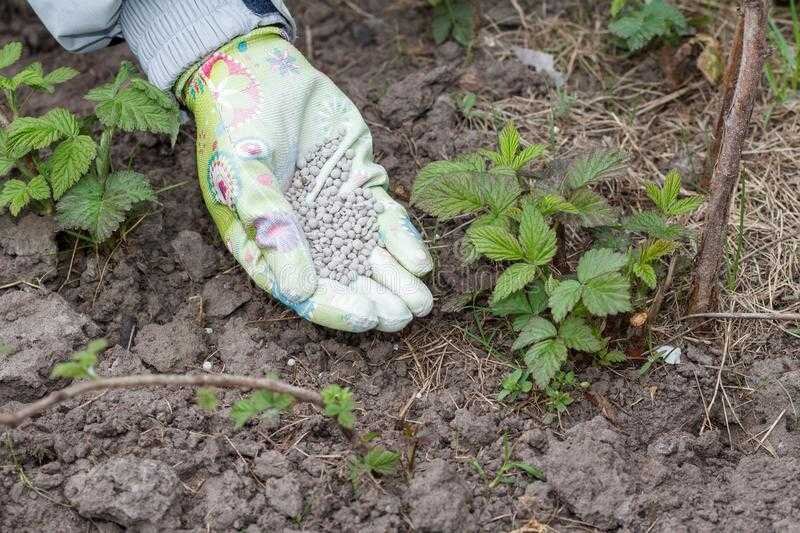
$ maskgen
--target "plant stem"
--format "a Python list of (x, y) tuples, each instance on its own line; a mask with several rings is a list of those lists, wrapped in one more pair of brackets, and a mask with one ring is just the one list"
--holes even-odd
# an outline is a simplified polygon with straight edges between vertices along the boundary
[(743, 146), (749, 132), (749, 126), (756, 95), (760, 87), (767, 48), (766, 39), (767, 16), (765, 0), (742, 0), (741, 43), (740, 61), (736, 61), (736, 54), (732, 52), (731, 59), (736, 65), (729, 64), (726, 73), (737, 71), (736, 81), (728, 103), (727, 86), (722, 111), (724, 116), (718, 138), (719, 148), (715, 160), (709, 190), (709, 200), (699, 249), (695, 262), (689, 306), (689, 313), (701, 313), (710, 311), (717, 304), (719, 276), (724, 257), (724, 249), (731, 199), (738, 182)]
[(729, 270), (726, 283), (728, 291), (735, 291), (737, 279), (740, 271), (741, 256), (744, 244), (744, 223), (746, 208), (746, 178), (743, 172), (740, 179), (740, 185), (741, 189), (740, 193), (739, 220), (736, 249), (733, 262)]
[(105, 378), (80, 382), (52, 393), (11, 413), (0, 413), (0, 426), (16, 427), (24, 421), (56, 405), (90, 391), (110, 389), (133, 388), (156, 386), (176, 387), (181, 386), (206, 386), (231, 389), (260, 389), (290, 395), (300, 401), (324, 407), (324, 403), (320, 394), (311, 390), (291, 385), (281, 381), (267, 378), (257, 378), (233, 375), (185, 375), (158, 374), (154, 375), (139, 375)]

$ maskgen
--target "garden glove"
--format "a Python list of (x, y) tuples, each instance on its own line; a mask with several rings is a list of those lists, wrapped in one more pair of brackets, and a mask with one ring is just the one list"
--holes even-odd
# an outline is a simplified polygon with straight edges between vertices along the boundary
[[(202, 195), (227, 247), (257, 285), (304, 318), (332, 329), (357, 332), (373, 329), (397, 332), (415, 316), (424, 316), (432, 309), (432, 295), (419, 277), (432, 270), (431, 257), (403, 207), (388, 196), (386, 170), (373, 162), (371, 134), (356, 107), (327, 77), (312, 67), (275, 27), (263, 27), (230, 42), (181, 77), (176, 86), (177, 95), (193, 113), (197, 124), (197, 166)], [(374, 198), (379, 242), (368, 256), (366, 269), (345, 283), (320, 276), (319, 264), (315, 267), (300, 218), (285, 194), (292, 183), (298, 164), (305, 165), (309, 154), (327, 146), (328, 160), (318, 169), (317, 184), (298, 205), (313, 205), (330, 174), (342, 175), (340, 196), (353, 199), (347, 192), (362, 186)]]

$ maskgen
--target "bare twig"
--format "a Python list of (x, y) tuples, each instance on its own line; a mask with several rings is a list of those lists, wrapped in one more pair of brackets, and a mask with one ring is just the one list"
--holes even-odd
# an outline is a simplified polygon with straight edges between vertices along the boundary
[(707, 313), (697, 313), (684, 316), (680, 320), (685, 320), (699, 318), (728, 319), (770, 320), (783, 321), (800, 321), (800, 313), (735, 313), (713, 312)]
[(732, 51), (727, 70), (729, 74), (736, 70), (736, 83), (727, 101), (727, 90), (722, 104), (724, 116), (719, 137), (719, 144), (709, 189), (709, 198), (700, 246), (696, 259), (689, 305), (690, 313), (702, 313), (712, 310), (716, 303), (718, 291), (718, 276), (723, 263), (725, 239), (732, 196), (738, 182), (743, 145), (748, 133), (755, 97), (760, 87), (764, 62), (767, 51), (766, 38), (767, 12), (764, 0), (742, 0), (742, 12), (741, 57), (737, 67), (736, 49)]
[(16, 427), (25, 420), (38, 414), (51, 407), (87, 392), (97, 390), (159, 386), (177, 387), (182, 386), (203, 386), (233, 389), (260, 389), (290, 395), (300, 401), (324, 407), (323, 399), (317, 392), (288, 384), (284, 382), (267, 378), (257, 378), (233, 375), (182, 375), (160, 374), (158, 375), (139, 375), (105, 378), (80, 382), (52, 393), (12, 413), (0, 413), (0, 426)]

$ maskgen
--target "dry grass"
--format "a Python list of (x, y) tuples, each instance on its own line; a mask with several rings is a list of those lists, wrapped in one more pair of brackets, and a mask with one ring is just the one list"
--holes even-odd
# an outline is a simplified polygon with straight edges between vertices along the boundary
[[(524, 46), (553, 53), (558, 66), (569, 75), (568, 92), (576, 99), (568, 116), (554, 122), (550, 118), (555, 96), (532, 95), (512, 98), (490, 104), (494, 114), (516, 121), (528, 141), (548, 143), (555, 123), (557, 155), (568, 157), (594, 147), (619, 148), (630, 154), (629, 173), (605, 185), (605, 194), (622, 206), (647, 205), (641, 189), (645, 180), (661, 179), (670, 168), (680, 169), (690, 190), (702, 169), (707, 143), (717, 110), (717, 90), (694, 71), (681, 87), (672, 90), (662, 76), (654, 52), (627, 59), (614, 50), (605, 29), (604, 12), (600, 6), (594, 12), (585, 8), (567, 9), (561, 13), (529, 12), (517, 28), (505, 30), (491, 24), (481, 32), (482, 45), (501, 59), (512, 57), (511, 46)], [(800, 102), (772, 110), (769, 94), (764, 94), (753, 115), (754, 128), (742, 161), (746, 190), (740, 271), (730, 290), (723, 291), (721, 310), (736, 312), (797, 312), (800, 308), (800, 122), (797, 115)], [(732, 346), (754, 358), (778, 350), (800, 352), (800, 344), (786, 332), (786, 325), (765, 321), (735, 323)], [(709, 31), (725, 46), (737, 20), (735, 5), (709, 2), (683, 2), (684, 13), (710, 17)], [(687, 288), (686, 275), (680, 276), (664, 304), (660, 321), (654, 329), (661, 340), (685, 334), (687, 327), (677, 319), (684, 313), (680, 303)], [(728, 238), (729, 260), (735, 256), (739, 223), (739, 195), (737, 191), (731, 215)], [(694, 229), (701, 228), (702, 211), (687, 223)], [(721, 340), (724, 324), (717, 324), (711, 338)], [(783, 337), (783, 343), (768, 342)]]

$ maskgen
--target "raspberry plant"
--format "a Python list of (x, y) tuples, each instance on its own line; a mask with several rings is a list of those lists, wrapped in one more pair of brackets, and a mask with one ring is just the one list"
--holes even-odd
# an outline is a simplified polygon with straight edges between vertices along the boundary
[(663, 0), (613, 0), (611, 7), (611, 15), (613, 19), (609, 25), (609, 30), (629, 52), (634, 53), (643, 49), (656, 40), (674, 41), (684, 35), (688, 34), (690, 27), (685, 17), (677, 7)]
[[(40, 63), (29, 64), (12, 77), (0, 76), (0, 84), (9, 116), (3, 115), (0, 133), (0, 178), (13, 174), (0, 185), (0, 209), (6, 206), (14, 217), (27, 207), (43, 213), (52, 213), (55, 208), (60, 229), (86, 230), (95, 242), (105, 241), (119, 227), (135, 204), (154, 199), (154, 194), (146, 177), (129, 169), (114, 170), (111, 158), (111, 148), (115, 133), (139, 131), (170, 135), (174, 142), (179, 126), (179, 112), (176, 100), (138, 76), (132, 64), (123, 62), (114, 80), (89, 91), (85, 99), (95, 103), (94, 116), (80, 118), (65, 108), (55, 108), (38, 117), (25, 116), (22, 107), (30, 92), (53, 92), (58, 84), (66, 82), (79, 74), (74, 69), (62, 67), (45, 74)], [(22, 54), (22, 45), (13, 41), (0, 49), (0, 70), (14, 65)]]
[(442, 44), (451, 36), (456, 42), (465, 47), (471, 46), (475, 34), (474, 11), (468, 0), (428, 0), (433, 9), (432, 20), (432, 32), (436, 44)]
[[(554, 182), (524, 174), (524, 169), (544, 154), (544, 146), (535, 144), (524, 147), (515, 125), (509, 124), (499, 133), (497, 150), (482, 150), (451, 160), (432, 162), (422, 169), (414, 184), (412, 203), (442, 221), (471, 217), (466, 234), (467, 264), (483, 257), (503, 267), (489, 301), (494, 315), (508, 318), (517, 336), (510, 349), (520, 354), (525, 367), (514, 371), (504, 380), (500, 398), (514, 399), (530, 391), (529, 378), (544, 392), (573, 352), (592, 354), (599, 365), (606, 365), (625, 360), (622, 353), (610, 347), (610, 341), (603, 334), (609, 322), (608, 317), (643, 308), (650, 290), (655, 289), (666, 258), (677, 252), (689, 235), (678, 219), (696, 210), (703, 201), (701, 197), (680, 198), (681, 179), (677, 171), (668, 172), (663, 187), (648, 183), (646, 190), (656, 209), (638, 212), (623, 218), (592, 187), (622, 168), (626, 159), (617, 152), (597, 152), (576, 160)], [(552, 265), (559, 252), (576, 247), (566, 239), (567, 229), (593, 239), (592, 246), (582, 251), (573, 272), (567, 264)]]

